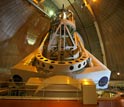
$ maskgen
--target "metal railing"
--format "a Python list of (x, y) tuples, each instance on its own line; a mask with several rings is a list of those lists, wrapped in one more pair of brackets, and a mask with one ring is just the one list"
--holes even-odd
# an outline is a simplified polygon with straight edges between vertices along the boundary
[[(74, 86), (78, 86), (82, 84), (60, 84), (62, 85), (58, 84), (49, 84), (47, 83), (39, 85), (35, 84), (37, 85), (26, 85), (26, 83), (22, 82), (17, 83), (13, 82), (0, 82), (0, 98), (7, 98), (7, 99), (11, 97), (12, 98), (17, 98), (15, 99), (19, 98), (23, 99), (27, 98), (36, 99), (36, 98), (43, 99), (65, 99), (80, 100), (82, 96), (82, 91), (78, 87), (74, 87)], [(41, 86), (41, 88), (38, 87)]]

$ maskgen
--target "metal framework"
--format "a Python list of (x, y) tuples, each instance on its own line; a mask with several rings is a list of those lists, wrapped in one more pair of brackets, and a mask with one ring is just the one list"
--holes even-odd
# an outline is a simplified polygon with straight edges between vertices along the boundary
[(99, 88), (103, 89), (108, 87), (109, 78), (110, 78), (111, 71), (99, 61), (90, 53), (86, 50), (84, 46), (83, 41), (80, 35), (76, 30), (75, 22), (72, 11), (62, 9), (57, 16), (55, 20), (53, 20), (51, 24), (51, 28), (46, 36), (38, 49), (32, 53), (19, 63), (13, 67), (11, 71), (13, 80), (16, 81), (18, 77), (22, 77), (22, 81), (28, 82), (28, 79), (37, 77), (41, 79), (51, 78), (52, 76), (56, 76), (65, 75), (71, 77), (80, 81), (83, 79), (87, 78), (88, 79), (92, 79), (95, 83), (97, 88)]

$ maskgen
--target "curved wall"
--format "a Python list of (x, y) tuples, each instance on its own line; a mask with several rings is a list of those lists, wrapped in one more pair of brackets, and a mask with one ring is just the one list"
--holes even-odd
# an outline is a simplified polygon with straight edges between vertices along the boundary
[[(36, 49), (40, 44), (43, 38), (47, 32), (49, 28), (50, 19), (44, 17), (37, 9), (33, 8), (29, 3), (24, 0), (5, 0), (1, 2), (0, 3), (0, 43), (0, 72), (5, 71), (9, 71), (11, 67), (17, 63), (27, 55)], [(27, 42), (33, 40), (36, 39), (36, 43), (32, 45), (31, 45)]]
[[(108, 69), (109, 67), (112, 72), (112, 74), (111, 78), (114, 79), (123, 79), (124, 75), (124, 42), (124, 2), (121, 0), (100, 0), (98, 3), (94, 4), (92, 4), (92, 6), (96, 15), (98, 21), (101, 29), (103, 42), (104, 43), (106, 55), (107, 63)], [(117, 74), (117, 72), (120, 72), (121, 74), (119, 77)]]
[(21, 26), (21, 25), (25, 23), (29, 15), (31, 14), (32, 10), (27, 7), (28, 4), (27, 3), (22, 1), (23, 0), (2, 0), (4, 1), (0, 2), (0, 42), (8, 39), (12, 37)]

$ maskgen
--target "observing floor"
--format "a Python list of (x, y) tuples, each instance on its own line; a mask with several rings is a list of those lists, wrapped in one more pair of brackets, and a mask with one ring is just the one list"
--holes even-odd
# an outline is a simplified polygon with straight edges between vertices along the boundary
[(6, 100), (4, 99), (0, 100), (0, 106), (3, 107), (124, 107), (124, 99), (121, 99), (119, 98), (115, 100), (108, 100), (98, 101), (98, 104), (96, 105), (84, 105), (79, 101), (73, 100), (67, 101), (63, 100), (59, 101), (61, 100)]

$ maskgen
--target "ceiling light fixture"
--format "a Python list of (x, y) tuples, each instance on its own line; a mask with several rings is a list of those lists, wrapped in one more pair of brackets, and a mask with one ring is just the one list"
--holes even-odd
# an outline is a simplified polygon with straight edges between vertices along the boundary
[(51, 11), (50, 9), (49, 14), (50, 17), (54, 15), (54, 11), (52, 9)]
[(120, 74), (120, 72), (117, 72), (118, 77)]

